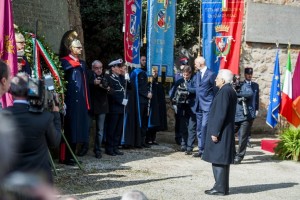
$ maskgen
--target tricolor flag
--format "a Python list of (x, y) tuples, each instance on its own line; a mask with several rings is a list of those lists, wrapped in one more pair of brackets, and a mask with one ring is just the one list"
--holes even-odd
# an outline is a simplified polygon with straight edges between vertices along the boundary
[(202, 29), (203, 37), (203, 55), (206, 61), (206, 64), (208, 68), (217, 73), (219, 69), (229, 69), (235, 74), (239, 74), (239, 65), (241, 42), (243, 20), (244, 10), (244, 0), (202, 0), (202, 7), (203, 31)]
[(296, 127), (298, 127), (300, 124), (300, 53), (299, 51), (298, 57), (293, 75), (292, 82), (292, 99), (293, 101), (292, 106), (293, 110), (292, 115), (293, 113), (292, 120), (292, 124)]
[(129, 0), (125, 0), (124, 5), (125, 30), (124, 35), (124, 54), (125, 61), (128, 66), (139, 67), (140, 65), (140, 45), (141, 47), (140, 33), (141, 27), (140, 29), (141, 23), (141, 1), (143, 0), (134, 0), (136, 1)]
[(288, 122), (292, 124), (292, 83), (292, 70), (291, 63), (290, 50), (288, 50), (288, 59), (287, 61), (285, 75), (283, 85), (282, 94), (281, 98), (282, 100), (280, 108), (280, 114), (284, 117), (285, 117)]
[[(17, 54), (15, 38), (12, 7), (12, 1), (10, 0), (0, 0), (0, 59), (7, 63), (10, 68), (11, 72), (12, 77), (13, 76), (18, 72), (17, 67)], [(13, 100), (10, 94), (6, 93), (2, 98), (2, 106), (5, 107), (12, 105)]]
[(278, 118), (280, 102), (281, 102), (280, 85), (280, 72), (279, 61), (278, 50), (277, 52), (275, 61), (274, 72), (272, 82), (271, 90), (270, 93), (270, 97), (267, 115), (266, 122), (270, 127), (274, 128), (278, 122)]

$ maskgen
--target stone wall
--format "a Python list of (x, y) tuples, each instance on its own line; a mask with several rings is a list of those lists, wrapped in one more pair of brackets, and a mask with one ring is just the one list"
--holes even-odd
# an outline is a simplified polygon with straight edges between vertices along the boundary
[[(270, 127), (266, 125), (266, 115), (269, 102), (269, 96), (270, 90), (274, 67), (275, 58), (277, 49), (275, 44), (249, 43), (242, 40), (242, 48), (240, 66), (240, 70), (242, 73), (245, 67), (253, 67), (254, 71), (253, 78), (260, 86), (260, 110), (258, 118), (256, 119), (253, 127), (253, 131), (257, 132), (272, 131)], [(287, 5), (291, 6), (300, 7), (300, 1), (290, 0), (247, 0), (245, 6), (245, 12), (247, 9), (247, 3), (250, 1), (257, 3), (269, 3), (283, 5)], [(287, 59), (287, 45), (283, 44), (279, 46), (279, 55), (281, 78), (281, 83), (284, 76), (285, 71), (285, 67)], [(291, 45), (291, 57), (292, 67), (294, 67), (300, 50), (300, 46), (295, 46)], [(244, 20), (244, 25), (246, 24), (245, 22), (246, 18)], [(245, 25), (244, 27), (244, 34), (245, 32)], [(295, 24), (291, 26), (296, 26)]]
[(68, 12), (68, 5), (67, 1), (47, 0), (13, 0), (13, 5), (14, 23), (23, 29), (27, 31), (35, 32), (36, 20), (38, 20), (38, 36), (45, 36), (45, 40), (54, 51), (58, 53), (61, 38), (64, 33), (70, 28)]

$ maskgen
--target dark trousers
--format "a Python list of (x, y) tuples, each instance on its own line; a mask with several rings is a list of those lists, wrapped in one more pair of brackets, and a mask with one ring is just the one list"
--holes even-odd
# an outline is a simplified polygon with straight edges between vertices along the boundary
[(155, 127), (153, 128), (149, 128), (147, 132), (146, 138), (146, 142), (154, 142), (156, 140), (156, 136), (157, 132)]
[(224, 165), (216, 164), (212, 163), (212, 168), (214, 176), (215, 182), (213, 189), (214, 189), (225, 194), (228, 194), (229, 192), (229, 177), (230, 165)]
[(207, 131), (208, 117), (209, 113), (208, 111), (204, 111), (200, 110), (196, 113), (197, 123), (197, 127), (196, 129), (197, 133), (197, 137), (198, 143), (199, 153), (203, 153), (205, 145), (206, 135)]
[(175, 140), (176, 144), (180, 145), (181, 144), (182, 136), (180, 132), (180, 116), (177, 114), (175, 114)]
[(249, 135), (252, 123), (252, 120), (244, 120), (246, 121), (236, 122), (235, 123), (235, 133), (238, 132), (239, 138), (239, 145), (238, 149), (236, 153), (236, 157), (240, 158), (238, 159), (243, 159), (246, 153), (248, 137)]
[(196, 135), (196, 116), (192, 111), (189, 105), (184, 105), (186, 106), (182, 106), (178, 109), (178, 113), (180, 116), (180, 132), (182, 136), (182, 139), (181, 146), (187, 149), (187, 151), (192, 151), (193, 149), (193, 145), (195, 141)]
[(109, 123), (107, 125), (106, 144), (105, 148), (106, 150), (106, 152), (111, 153), (115, 152), (120, 144), (120, 140), (122, 135), (123, 121), (123, 113), (110, 113), (107, 115), (107, 119)]
[(140, 104), (140, 113), (141, 123), (140, 121), (141, 129), (141, 144), (145, 144), (146, 134), (147, 134), (148, 120), (148, 105), (146, 104)]

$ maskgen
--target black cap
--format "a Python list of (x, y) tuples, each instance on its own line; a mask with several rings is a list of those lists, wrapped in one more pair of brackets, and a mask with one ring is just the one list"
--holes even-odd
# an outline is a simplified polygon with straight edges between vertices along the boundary
[(247, 74), (253, 74), (253, 68), (247, 67), (246, 69), (245, 67), (244, 73)]

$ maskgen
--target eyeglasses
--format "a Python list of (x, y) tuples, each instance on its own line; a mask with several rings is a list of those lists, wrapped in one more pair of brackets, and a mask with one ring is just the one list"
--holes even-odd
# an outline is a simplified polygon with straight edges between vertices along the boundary
[(15, 43), (25, 44), (25, 42), (17, 42)]

